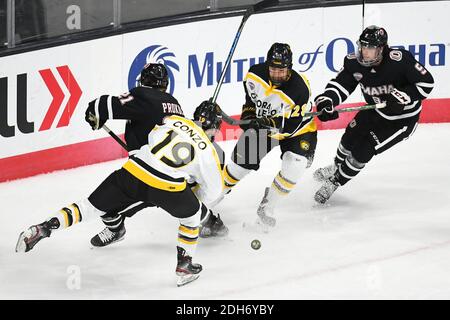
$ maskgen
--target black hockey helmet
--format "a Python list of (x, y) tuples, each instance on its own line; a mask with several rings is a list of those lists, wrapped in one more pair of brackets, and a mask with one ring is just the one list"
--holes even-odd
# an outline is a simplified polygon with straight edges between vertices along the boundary
[[(388, 45), (388, 37), (387, 33), (385, 29), (374, 25), (371, 25), (364, 29), (359, 38), (357, 42), (358, 47), (357, 58), (359, 63), (364, 66), (371, 66), (379, 63), (382, 59), (384, 50)], [(377, 54), (375, 59), (369, 60), (364, 60), (362, 53), (362, 48), (377, 48)]]
[(145, 86), (166, 90), (168, 85), (168, 73), (166, 68), (163, 64), (155, 63), (147, 63), (144, 67), (140, 75), (139, 82), (141, 86)]
[(194, 116), (194, 121), (199, 122), (201, 126), (204, 131), (212, 129), (218, 130), (220, 128), (222, 121), (222, 115), (221, 110), (218, 104), (205, 100), (195, 109)]
[(274, 43), (268, 51), (267, 56), (266, 63), (270, 66), (277, 68), (285, 68), (292, 69), (292, 52), (288, 44), (280, 43)]

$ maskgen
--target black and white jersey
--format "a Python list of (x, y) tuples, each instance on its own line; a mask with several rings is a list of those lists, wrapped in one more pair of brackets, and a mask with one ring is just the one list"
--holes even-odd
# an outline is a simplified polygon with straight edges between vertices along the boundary
[(136, 150), (148, 143), (148, 133), (157, 125), (161, 125), (165, 116), (175, 115), (184, 116), (183, 111), (178, 102), (173, 96), (169, 94), (150, 87), (141, 86), (132, 89), (128, 92), (120, 96), (112, 96), (104, 95), (90, 103), (93, 107), (96, 117), (105, 121), (109, 119), (121, 119), (128, 120), (125, 129), (125, 139), (129, 150)]
[(311, 104), (308, 103), (311, 95), (309, 81), (303, 76), (292, 70), (290, 78), (279, 87), (272, 84), (270, 80), (267, 64), (263, 63), (252, 66), (249, 70), (244, 81), (244, 86), (246, 94), (246, 102), (245, 107), (251, 108), (254, 112), (256, 118), (267, 117), (271, 118), (275, 121), (275, 126), (279, 129), (279, 133), (270, 136), (276, 139), (284, 139), (296, 136), (308, 132), (316, 131), (317, 127), (313, 117), (307, 117), (303, 118), (301, 115), (303, 108), (308, 113), (311, 109)]
[(401, 106), (397, 105), (393, 106), (388, 105), (384, 108), (375, 110), (384, 118), (390, 120), (395, 120), (413, 117), (419, 114), (422, 108), (421, 101), (428, 97), (434, 86), (434, 81), (432, 76), (428, 70), (416, 60), (409, 51), (401, 49), (393, 49), (389, 48), (384, 53), (383, 60), (378, 66), (368, 67), (364, 67), (358, 62), (355, 54), (350, 54), (345, 57), (343, 67), (336, 77), (327, 84), (325, 91), (322, 95), (331, 98), (335, 106), (343, 103), (359, 84), (365, 100), (369, 104), (380, 103), (386, 101), (387, 96), (394, 88), (407, 94), (410, 98), (408, 104)]

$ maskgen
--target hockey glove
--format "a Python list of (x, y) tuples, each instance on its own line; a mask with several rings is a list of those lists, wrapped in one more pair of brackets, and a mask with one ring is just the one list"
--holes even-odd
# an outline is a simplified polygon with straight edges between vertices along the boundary
[(403, 106), (407, 105), (411, 103), (411, 99), (409, 95), (406, 93), (397, 89), (393, 89), (387, 97), (386, 101), (386, 105), (389, 107), (400, 107), (403, 111)]
[[(251, 119), (256, 118), (256, 109), (254, 106), (250, 106), (244, 105), (242, 109), (242, 111), (240, 119), (243, 120), (247, 120)], [(246, 130), (250, 127), (249, 126), (248, 124), (240, 124), (241, 129)]]
[(252, 119), (248, 125), (249, 128), (256, 130), (267, 129), (271, 129), (277, 126), (274, 120), (270, 118), (266, 117), (261, 117), (263, 118), (258, 118)]
[(200, 121), (200, 117), (202, 117), (202, 114), (205, 113), (211, 114), (213, 116), (212, 110), (220, 110), (219, 104), (211, 102), (208, 100), (203, 100), (200, 105), (195, 109), (194, 114), (194, 120), (196, 121)]
[(321, 113), (318, 117), (322, 122), (324, 122), (337, 119), (339, 116), (338, 112), (334, 109), (333, 103), (331, 99), (329, 97), (323, 96), (318, 96), (315, 100), (316, 107), (318, 112), (322, 112)]
[(95, 101), (97, 100), (94, 100), (89, 103), (85, 113), (85, 118), (86, 122), (88, 122), (92, 129), (93, 130), (97, 130), (101, 128), (103, 126), (107, 119), (103, 119), (103, 120), (98, 118), (95, 113)]

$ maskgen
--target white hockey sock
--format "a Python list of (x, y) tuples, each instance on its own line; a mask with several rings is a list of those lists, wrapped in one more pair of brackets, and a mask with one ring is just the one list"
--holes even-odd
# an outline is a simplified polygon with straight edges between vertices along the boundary
[(306, 170), (308, 161), (305, 157), (298, 155), (289, 151), (284, 154), (282, 160), (282, 166), (281, 171), (277, 174), (272, 183), (267, 196), (265, 197), (268, 201), (267, 206), (272, 209), (276, 206), (278, 202), (290, 193), (295, 187), (297, 182)]
[(186, 218), (179, 218), (180, 224), (178, 231), (178, 246), (183, 248), (186, 252), (186, 254), (192, 257), (195, 253), (196, 248), (198, 241), (200, 220), (201, 218), (202, 207), (201, 204), (199, 209), (193, 216)]
[(88, 221), (93, 218), (97, 218), (105, 214), (105, 212), (99, 210), (92, 205), (88, 199), (84, 199), (61, 209), (54, 215), (48, 218), (47, 221), (49, 221), (53, 218), (58, 219), (59, 223), (59, 228), (54, 230), (64, 229), (74, 225), (83, 221)]
[(234, 187), (238, 182), (248, 174), (251, 170), (243, 168), (232, 161), (225, 165), (225, 166), (223, 170), (224, 175), (225, 191), (227, 191)]

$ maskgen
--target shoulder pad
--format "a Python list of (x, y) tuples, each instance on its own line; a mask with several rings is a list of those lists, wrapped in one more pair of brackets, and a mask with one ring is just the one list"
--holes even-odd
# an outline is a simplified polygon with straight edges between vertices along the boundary
[(403, 57), (403, 52), (400, 50), (392, 50), (389, 52), (389, 56), (391, 60), (397, 61), (401, 61)]

